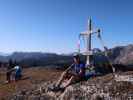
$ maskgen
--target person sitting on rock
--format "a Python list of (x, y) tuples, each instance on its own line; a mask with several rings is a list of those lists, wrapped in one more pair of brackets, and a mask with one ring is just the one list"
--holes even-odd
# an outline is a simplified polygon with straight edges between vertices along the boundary
[(79, 55), (77, 55), (77, 54), (73, 56), (73, 59), (74, 63), (67, 69), (63, 72), (60, 78), (56, 84), (56, 87), (58, 87), (62, 86), (62, 88), (65, 88), (71, 84), (82, 80), (85, 78), (85, 64), (83, 63), (81, 63)]

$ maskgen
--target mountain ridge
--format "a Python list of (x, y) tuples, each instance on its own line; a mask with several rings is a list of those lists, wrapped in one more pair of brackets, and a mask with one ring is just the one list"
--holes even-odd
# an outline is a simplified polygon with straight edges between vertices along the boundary
[[(24, 65), (32, 66), (36, 65), (35, 66), (54, 65), (57, 65), (68, 64), (72, 63), (72, 57), (75, 52), (74, 53), (66, 54), (47, 53), (41, 52), (14, 52), (14, 53), (4, 56), (6, 55), (0, 55), (0, 62), (8, 62), (11, 58), (14, 62), (15, 61), (22, 64), (24, 63)], [(133, 44), (129, 44), (131, 45), (123, 46), (119, 46), (112, 48), (108, 50), (109, 54), (109, 57), (114, 64), (120, 64), (129, 65), (133, 65)], [(99, 49), (96, 48), (92, 50), (95, 54), (94, 53), (95, 62), (105, 62), (107, 61), (105, 56), (103, 54), (105, 53)], [(86, 58), (82, 55), (81, 55), (84, 60)], [(103, 55), (95, 55), (100, 53)]]

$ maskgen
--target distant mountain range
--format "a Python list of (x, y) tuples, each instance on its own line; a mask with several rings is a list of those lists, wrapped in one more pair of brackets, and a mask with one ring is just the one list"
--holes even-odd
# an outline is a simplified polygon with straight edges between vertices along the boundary
[[(72, 57), (73, 53), (71, 54), (63, 54), (61, 55), (53, 53), (49, 53), (35, 52), (15, 52), (9, 55), (7, 54), (0, 53), (0, 61), (2, 62), (6, 62), (10, 60), (11, 58), (14, 61), (19, 62), (19, 63), (24, 65), (27, 66), (39, 66), (54, 65), (58, 65), (56, 66), (61, 65), (61, 66), (63, 65), (72, 63)], [(113, 63), (117, 64), (132, 65), (133, 65), (133, 45), (129, 45), (125, 46), (120, 46), (110, 49), (109, 50), (109, 56)], [(95, 54), (94, 58), (95, 62), (106, 62), (107, 59), (106, 58), (103, 54), (105, 53), (99, 49), (95, 49), (93, 50)], [(84, 59), (84, 56), (81, 57)]]
[(65, 55), (63, 54), (61, 55), (53, 53), (49, 53), (35, 52), (15, 52), (9, 55), (0, 55), (0, 62), (8, 62), (9, 60), (13, 60), (11, 61), (16, 62), (22, 65), (27, 67), (40, 66), (55, 65), (53, 66), (57, 65), (55, 66), (60, 66), (70, 63), (72, 63), (72, 56), (70, 55)]

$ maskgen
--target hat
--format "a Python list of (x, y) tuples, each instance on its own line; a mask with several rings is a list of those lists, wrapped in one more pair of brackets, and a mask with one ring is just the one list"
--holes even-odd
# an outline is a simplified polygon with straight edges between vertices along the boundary
[(77, 58), (80, 58), (79, 54), (75, 54), (74, 53), (73, 58), (79, 59)]

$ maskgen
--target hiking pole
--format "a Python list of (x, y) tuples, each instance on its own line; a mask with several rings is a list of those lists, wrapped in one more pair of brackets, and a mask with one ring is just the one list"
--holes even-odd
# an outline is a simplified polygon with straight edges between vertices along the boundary
[(63, 73), (60, 78), (57, 82), (55, 86), (59, 87), (58, 86), (60, 85), (64, 75), (67, 73), (68, 73), (68, 72), (72, 67), (74, 64), (74, 63), (70, 65)]
[(70, 65), (64, 72), (68, 72), (74, 64), (74, 63)]

